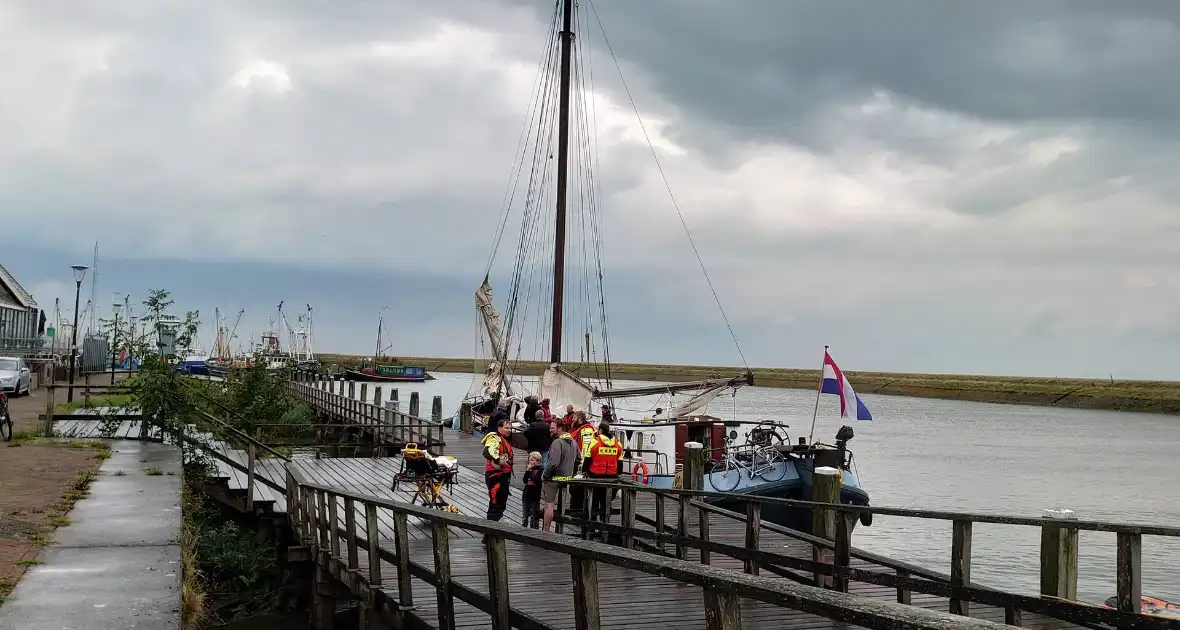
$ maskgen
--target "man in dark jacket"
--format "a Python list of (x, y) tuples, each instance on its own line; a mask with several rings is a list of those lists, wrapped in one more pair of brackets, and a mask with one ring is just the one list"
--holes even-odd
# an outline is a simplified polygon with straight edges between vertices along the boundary
[(535, 417), (536, 412), (540, 410), (541, 408), (539, 403), (535, 396), (530, 395), (525, 397), (525, 407), (522, 419), (525, 423), (531, 423)]
[(510, 420), (510, 415), (508, 410), (510, 401), (506, 398), (500, 398), (495, 409), (489, 417), (488, 427), (488, 431), (494, 431), (494, 428), (499, 426), (499, 420)]
[(550, 428), (550, 424), (544, 420), (543, 411), (537, 411), (534, 417), (524, 432), (524, 436), (527, 442), (527, 447), (529, 452), (537, 452), (541, 454), (542, 458), (542, 468), (548, 463), (550, 444), (552, 440)]

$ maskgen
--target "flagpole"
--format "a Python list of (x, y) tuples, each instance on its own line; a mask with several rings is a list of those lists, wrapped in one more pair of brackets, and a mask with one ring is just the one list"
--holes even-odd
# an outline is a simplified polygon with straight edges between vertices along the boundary
[(823, 370), (828, 352), (829, 346), (825, 344), (824, 349), (825, 357), (825, 361), (821, 363), (819, 384), (817, 388), (817, 394), (813, 414), (813, 418), (811, 426), (811, 430), (808, 439), (808, 444), (812, 444), (818, 411), (818, 407), (823, 385)]

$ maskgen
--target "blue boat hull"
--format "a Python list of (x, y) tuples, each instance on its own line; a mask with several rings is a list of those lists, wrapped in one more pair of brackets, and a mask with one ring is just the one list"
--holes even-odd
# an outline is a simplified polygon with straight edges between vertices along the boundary
[[(804, 500), (812, 500), (812, 468), (809, 461), (792, 459), (775, 465), (786, 467), (781, 479), (774, 481), (767, 481), (759, 477), (750, 478), (744, 471), (737, 488), (731, 491), (737, 495), (744, 494), (763, 497)], [(761, 516), (764, 521), (806, 532), (811, 532), (812, 512), (810, 508), (783, 505), (763, 504)], [(840, 492), (840, 503), (869, 506), (869, 494), (860, 486), (859, 479), (852, 471), (843, 470)], [(741, 513), (745, 513), (745, 503), (737, 496), (731, 499), (707, 501), (718, 507)], [(652, 486), (672, 488), (674, 479), (670, 476), (659, 476), (649, 479)], [(705, 491), (722, 491), (713, 485), (713, 475), (709, 474), (704, 479)], [(871, 518), (865, 518), (861, 520), (866, 526), (871, 523)], [(777, 471), (767, 477), (774, 478), (778, 476)]]

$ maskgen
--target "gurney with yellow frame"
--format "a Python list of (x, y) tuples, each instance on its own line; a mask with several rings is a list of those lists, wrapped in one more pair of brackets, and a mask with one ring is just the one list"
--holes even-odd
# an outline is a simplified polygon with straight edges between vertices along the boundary
[(414, 488), (411, 504), (415, 504), (421, 499), (421, 505), (459, 514), (458, 509), (443, 498), (442, 493), (444, 489), (449, 493), (456, 480), (458, 471), (458, 461), (452, 456), (436, 456), (424, 449), (419, 448), (416, 443), (410, 442), (405, 444), (401, 451), (402, 463), (399, 471), (393, 478), (392, 490), (396, 492), (402, 482), (414, 482)]

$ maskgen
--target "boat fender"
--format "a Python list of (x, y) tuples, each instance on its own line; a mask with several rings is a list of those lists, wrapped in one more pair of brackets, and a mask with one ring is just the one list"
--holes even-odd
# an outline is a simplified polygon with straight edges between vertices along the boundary
[(641, 461), (633, 467), (632, 474), (632, 481), (646, 485), (649, 485), (649, 469), (645, 462)]
[(871, 526), (873, 518), (873, 513), (865, 511), (867, 512), (861, 512), (859, 518), (860, 521), (863, 526)]

